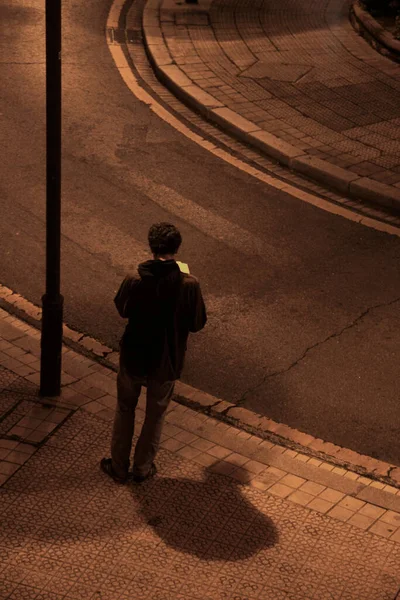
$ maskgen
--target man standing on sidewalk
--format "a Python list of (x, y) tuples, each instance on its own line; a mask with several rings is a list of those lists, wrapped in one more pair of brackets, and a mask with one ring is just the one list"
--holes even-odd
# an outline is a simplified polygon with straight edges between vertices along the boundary
[(124, 483), (128, 477), (136, 408), (142, 385), (147, 384), (146, 413), (144, 423), (135, 448), (133, 466), (133, 478), (137, 483), (142, 482), (156, 473), (154, 461), (158, 448), (165, 413), (172, 395), (176, 379), (180, 377), (183, 366), (189, 332), (199, 332), (207, 322), (206, 311), (198, 280), (190, 274), (187, 266), (174, 260), (182, 241), (181, 234), (174, 225), (164, 222), (151, 225), (147, 238), (154, 258), (138, 265), (138, 276), (126, 276), (114, 300), (120, 316), (129, 320), (120, 344), (120, 365), (117, 381), (117, 402), (111, 444), (111, 458), (102, 458), (101, 469), (118, 483)]

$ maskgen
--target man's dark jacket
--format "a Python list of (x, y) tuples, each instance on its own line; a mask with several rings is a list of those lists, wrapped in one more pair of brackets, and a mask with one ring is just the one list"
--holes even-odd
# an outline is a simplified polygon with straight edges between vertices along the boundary
[(179, 378), (183, 367), (189, 332), (197, 332), (205, 326), (207, 320), (206, 311), (198, 280), (190, 274), (183, 273), (174, 259), (164, 261), (155, 259), (141, 263), (138, 267), (139, 276), (131, 275), (125, 278), (114, 300), (120, 316), (129, 320), (121, 341), (121, 359), (132, 376), (147, 377), (161, 381), (171, 381)]

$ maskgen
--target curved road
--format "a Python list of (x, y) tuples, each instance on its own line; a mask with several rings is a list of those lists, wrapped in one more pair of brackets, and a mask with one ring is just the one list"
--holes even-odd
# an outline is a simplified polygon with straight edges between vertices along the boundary
[[(201, 282), (210, 317), (205, 329), (190, 340), (183, 381), (229, 401), (236, 402), (326, 440), (400, 465), (399, 428), (400, 417), (398, 363), (400, 344), (400, 280), (399, 273), (400, 239), (319, 210), (260, 182), (208, 153), (159, 119), (127, 90), (110, 56), (103, 34), (111, 0), (64, 1), (64, 98), (62, 290), (65, 298), (65, 321), (75, 329), (85, 332), (116, 348), (123, 328), (111, 300), (125, 272), (147, 257), (146, 236), (151, 222), (170, 219), (181, 229), (184, 239), (180, 255)], [(2, 94), (0, 102), (2, 151), (0, 210), (0, 281), (39, 305), (44, 288), (44, 19), (42, 2), (28, 0), (17, 7), (12, 0), (1, 0), (0, 13), (4, 34), (0, 41)]]

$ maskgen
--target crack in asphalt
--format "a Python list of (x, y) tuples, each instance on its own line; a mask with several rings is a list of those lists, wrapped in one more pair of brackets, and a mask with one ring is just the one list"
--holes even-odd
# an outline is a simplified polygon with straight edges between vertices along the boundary
[[(253, 392), (265, 383), (268, 379), (288, 372), (299, 364), (311, 350), (326, 343), (332, 339), (339, 337), (346, 331), (353, 327), (368, 314), (372, 311), (381, 308), (390, 306), (400, 301), (400, 297), (389, 302), (376, 305), (370, 307), (363, 312), (355, 319), (338, 332), (333, 333), (323, 340), (315, 343), (307, 348), (299, 358), (286, 368), (266, 375), (262, 378), (261, 382), (245, 391), (236, 404), (236, 406), (242, 406), (246, 400), (247, 395)], [(226, 412), (232, 408), (230, 407)]]

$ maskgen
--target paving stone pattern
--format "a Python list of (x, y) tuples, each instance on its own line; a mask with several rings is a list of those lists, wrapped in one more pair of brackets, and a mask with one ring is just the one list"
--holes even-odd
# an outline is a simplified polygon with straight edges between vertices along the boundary
[[(400, 216), (373, 205), (349, 197), (320, 185), (281, 165), (272, 158), (249, 146), (247, 142), (241, 142), (205, 119), (182, 102), (175, 93), (158, 80), (155, 71), (150, 62), (143, 43), (144, 34), (142, 28), (144, 7), (147, 0), (136, 0), (127, 12), (125, 24), (127, 44), (126, 49), (135, 68), (135, 74), (141, 86), (151, 90), (152, 96), (158, 100), (163, 106), (167, 106), (170, 113), (179, 119), (181, 128), (190, 124), (190, 130), (201, 136), (207, 146), (210, 141), (223, 149), (229, 149), (230, 156), (234, 155), (244, 162), (249, 162), (262, 172), (274, 176), (269, 180), (269, 185), (282, 185), (283, 181), (291, 185), (290, 193), (295, 192), (295, 197), (304, 199), (308, 199), (305, 190), (322, 198), (328, 199), (338, 205), (357, 210), (359, 214), (393, 225), (400, 227)], [(22, 304), (24, 300), (17, 295), (16, 301)], [(21, 308), (26, 311), (26, 304)], [(34, 318), (38, 318), (35, 311)], [(0, 285), (0, 297), (2, 291)], [(37, 311), (36, 306), (32, 309)]]
[(392, 600), (400, 586), (400, 545), (286, 500), (261, 491), (164, 449), (160, 451), (158, 459), (159, 475), (140, 486), (117, 486), (98, 469), (99, 460), (108, 451), (110, 428), (108, 421), (80, 410), (6, 484), (0, 497), (2, 520), (0, 539), (0, 599), (84, 599), (101, 598), (127, 600), (150, 598), (154, 600), (251, 600), (309, 600), (313, 599)]
[[(62, 395), (56, 399), (40, 399), (37, 394), (39, 341), (38, 332), (0, 309), (0, 404), (5, 416), (15, 416), (0, 433), (0, 516), (0, 600), (91, 600), (129, 600), (147, 598), (158, 600), (283, 600), (393, 600), (400, 588), (400, 490), (261, 439), (172, 401), (168, 411), (157, 462), (158, 476), (142, 485), (118, 486), (99, 470), (99, 460), (108, 455), (115, 400), (115, 372), (65, 347), (63, 351)], [(138, 428), (144, 421), (145, 396), (142, 392), (137, 413)], [(29, 439), (35, 431), (41, 436)]]
[(213, 0), (209, 11), (192, 15), (189, 9), (171, 19), (171, 11), (160, 12), (162, 32), (173, 60), (192, 81), (235, 112), (257, 124), (261, 128), (311, 155), (377, 181), (400, 188), (400, 70), (397, 64), (380, 55), (355, 33), (348, 19), (349, 0), (318, 0), (311, 2), (300, 0)]
[(5, 368), (0, 368), (0, 485), (15, 473), (21, 465), (27, 462), (37, 449), (60, 424), (72, 414), (72, 410), (43, 405), (37, 396), (37, 389), (35, 385)]

